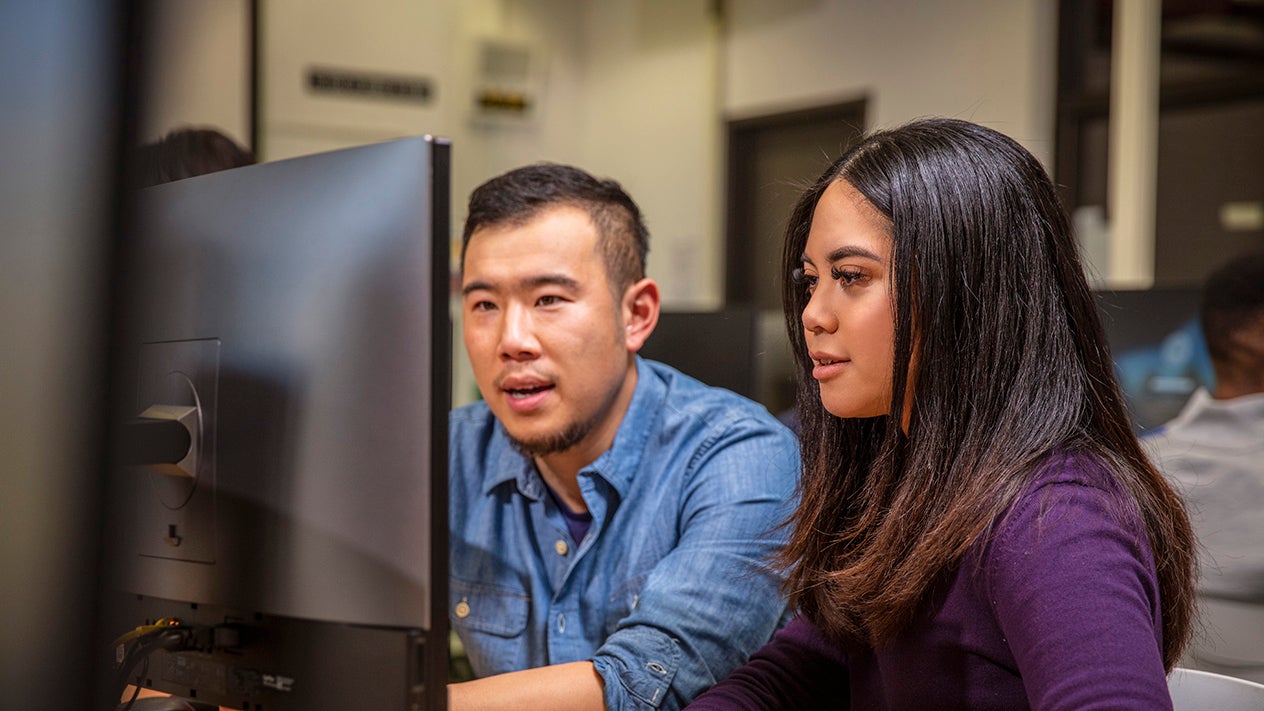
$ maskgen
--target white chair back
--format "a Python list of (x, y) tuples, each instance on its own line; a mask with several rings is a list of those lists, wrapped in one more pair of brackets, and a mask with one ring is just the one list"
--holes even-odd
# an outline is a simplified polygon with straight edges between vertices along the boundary
[(1200, 670), (1177, 668), (1168, 675), (1168, 684), (1174, 711), (1264, 711), (1264, 685), (1238, 678)]
[(1180, 663), (1182, 667), (1198, 669), (1246, 679), (1264, 684), (1264, 605), (1214, 598), (1203, 595), (1198, 598), (1197, 626), (1188, 651)]

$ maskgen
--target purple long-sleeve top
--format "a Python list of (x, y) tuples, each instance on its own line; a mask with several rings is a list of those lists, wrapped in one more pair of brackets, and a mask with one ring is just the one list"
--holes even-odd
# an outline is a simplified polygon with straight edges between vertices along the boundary
[(1001, 521), (990, 544), (981, 541), (972, 546), (946, 587), (925, 603), (922, 614), (891, 643), (876, 649), (858, 644), (835, 644), (808, 619), (796, 618), (740, 668), (688, 707), (700, 711), (776, 709), (1171, 709), (1162, 657), (1162, 624), (1157, 576), (1145, 528), (1134, 506), (1102, 467), (1083, 457), (1059, 456), (1049, 463)]

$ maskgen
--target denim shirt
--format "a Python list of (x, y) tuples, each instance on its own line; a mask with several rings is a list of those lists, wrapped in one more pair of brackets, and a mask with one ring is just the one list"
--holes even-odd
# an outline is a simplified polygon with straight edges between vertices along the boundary
[(451, 620), (466, 649), (476, 676), (483, 676), (566, 662), (591, 660), (603, 680), (607, 709), (677, 709), (730, 672), (770, 638), (784, 618), (785, 604), (768, 559), (784, 545), (787, 529), (778, 527), (790, 514), (800, 464), (795, 437), (761, 406), (725, 390), (711, 388), (664, 365), (637, 358), (638, 385), (611, 448), (579, 473), (578, 484), (594, 521), (582, 542), (575, 542), (533, 462), (513, 448), (503, 428), (483, 402), (453, 411), (450, 421)]

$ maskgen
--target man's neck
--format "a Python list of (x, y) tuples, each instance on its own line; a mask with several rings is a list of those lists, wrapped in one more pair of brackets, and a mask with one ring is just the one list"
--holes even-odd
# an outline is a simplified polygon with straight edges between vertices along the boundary
[(554, 466), (557, 455), (551, 455), (547, 457), (535, 457), (535, 463), (543, 479), (557, 497), (573, 512), (582, 513), (588, 510), (578, 484), (578, 471), (586, 464), (592, 462), (585, 462), (576, 466), (569, 466), (565, 464), (560, 468)]
[(629, 407), (637, 385), (637, 371), (633, 362), (628, 376), (622, 384), (604, 420), (596, 425), (582, 441), (563, 451), (534, 457), (535, 464), (542, 477), (558, 497), (574, 512), (582, 513), (588, 510), (578, 484), (578, 473), (593, 462), (612, 447), (616, 436)]
[(1218, 379), (1212, 395), (1213, 399), (1220, 400), (1226, 400), (1249, 395), (1264, 393), (1260, 387), (1235, 383), (1226, 379)]

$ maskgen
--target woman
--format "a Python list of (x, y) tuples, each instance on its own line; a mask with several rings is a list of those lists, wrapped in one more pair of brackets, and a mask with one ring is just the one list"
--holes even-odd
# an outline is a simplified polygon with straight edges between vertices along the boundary
[(800, 615), (741, 668), (690, 707), (696, 709), (821, 708), (1170, 708), (1165, 677), (1186, 644), (1192, 616), (1193, 539), (1182, 503), (1147, 460), (1131, 431), (1091, 293), (1086, 284), (1068, 221), (1040, 164), (1016, 142), (990, 129), (958, 120), (933, 119), (870, 135), (830, 167), (794, 208), (786, 233), (784, 309), (799, 371), (798, 403), (804, 471), (791, 541), (784, 554), (788, 593)]

